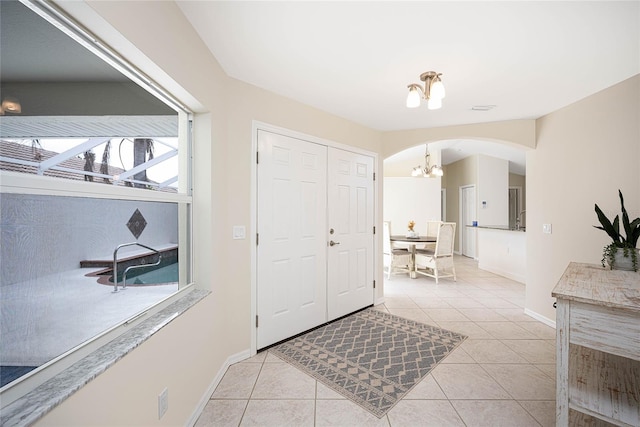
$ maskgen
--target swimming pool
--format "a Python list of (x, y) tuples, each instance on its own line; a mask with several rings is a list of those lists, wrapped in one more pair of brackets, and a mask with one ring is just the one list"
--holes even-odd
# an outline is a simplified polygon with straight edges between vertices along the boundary
[(179, 281), (179, 266), (177, 262), (158, 267), (154, 269), (136, 274), (132, 271), (130, 275), (127, 275), (127, 286), (134, 285), (156, 284), (163, 283), (174, 283)]
[[(151, 266), (132, 269), (127, 273), (126, 282), (126, 286), (144, 286), (159, 285), (179, 282), (179, 265), (177, 259), (165, 259), (163, 258), (159, 266)], [(113, 277), (113, 268), (106, 268), (101, 270), (92, 272), (86, 275), (97, 277), (97, 282), (103, 285), (114, 286)], [(119, 287), (123, 285), (122, 280), (125, 267), (121, 268), (119, 263), (117, 279)], [(130, 264), (134, 266), (140, 264)]]

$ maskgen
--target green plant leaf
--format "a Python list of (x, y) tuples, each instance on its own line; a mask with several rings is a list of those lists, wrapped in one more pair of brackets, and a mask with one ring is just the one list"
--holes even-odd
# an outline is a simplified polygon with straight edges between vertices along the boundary
[(619, 189), (619, 195), (621, 207), (623, 225), (625, 232), (626, 240), (624, 237), (622, 240), (626, 247), (635, 248), (638, 240), (640, 236), (640, 218), (636, 218), (631, 223), (629, 219), (628, 213), (624, 205), (624, 199), (622, 194)]
[(603, 227), (593, 226), (606, 232), (611, 238), (615, 243), (620, 243), (619, 224), (619, 219), (618, 215), (614, 220), (613, 225), (611, 222), (602, 211), (596, 203), (595, 206), (595, 211), (598, 217), (599, 221)]
[(630, 225), (631, 232), (627, 234), (627, 242), (630, 247), (635, 248), (637, 245), (637, 243), (640, 238), (640, 218), (636, 218)]
[(621, 207), (622, 215), (622, 220), (625, 233), (626, 239), (622, 238), (623, 242), (631, 237), (633, 233), (630, 224), (628, 214), (625, 208), (624, 203), (624, 199), (622, 194), (620, 190), (619, 191), (619, 195)]

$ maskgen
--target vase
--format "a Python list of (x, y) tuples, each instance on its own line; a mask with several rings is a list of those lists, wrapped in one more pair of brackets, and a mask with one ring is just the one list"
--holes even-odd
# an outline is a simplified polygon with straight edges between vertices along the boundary
[(408, 230), (406, 236), (408, 238), (418, 238), (419, 236), (419, 235), (416, 231), (412, 230)]
[[(615, 270), (634, 271), (633, 265), (633, 261), (630, 248), (627, 252), (629, 256), (625, 256), (624, 249), (618, 248), (615, 254), (613, 266), (611, 265), (610, 261), (607, 261), (610, 268)], [(636, 256), (640, 264), (640, 249), (636, 248), (637, 249), (632, 249), (636, 252)]]

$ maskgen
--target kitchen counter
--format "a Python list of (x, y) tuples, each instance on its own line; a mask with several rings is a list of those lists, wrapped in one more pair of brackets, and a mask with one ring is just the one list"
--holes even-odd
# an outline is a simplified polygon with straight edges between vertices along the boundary
[(467, 225), (467, 227), (482, 229), (496, 230), (507, 231), (524, 232), (526, 231), (526, 227), (516, 228), (514, 228), (506, 226), (483, 226), (479, 225), (477, 226)]
[(511, 229), (509, 227), (491, 226), (470, 226), (477, 229), (478, 267), (483, 270), (489, 271), (522, 283), (526, 282), (526, 234), (523, 229), (519, 230)]

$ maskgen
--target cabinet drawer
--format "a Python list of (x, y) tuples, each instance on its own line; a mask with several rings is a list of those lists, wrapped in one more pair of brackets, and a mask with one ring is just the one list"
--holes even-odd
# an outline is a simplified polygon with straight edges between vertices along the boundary
[(572, 301), (570, 311), (569, 341), (573, 343), (635, 360), (640, 360), (640, 317), (637, 312), (623, 310), (585, 304)]

